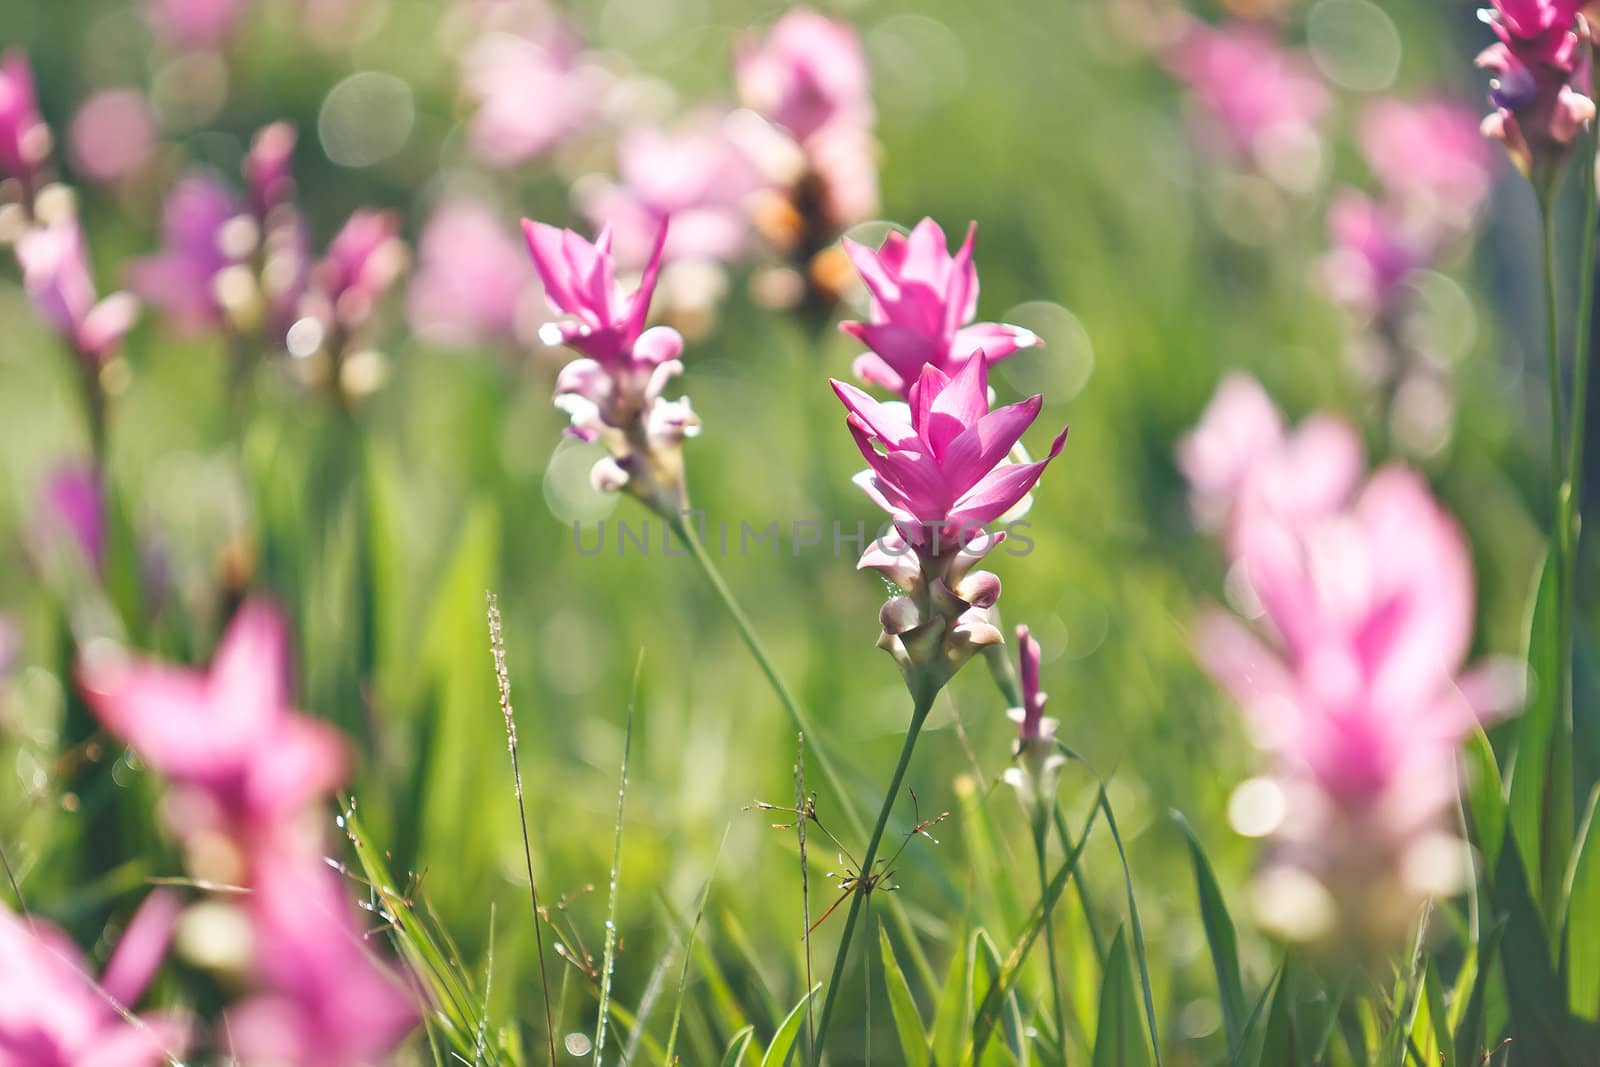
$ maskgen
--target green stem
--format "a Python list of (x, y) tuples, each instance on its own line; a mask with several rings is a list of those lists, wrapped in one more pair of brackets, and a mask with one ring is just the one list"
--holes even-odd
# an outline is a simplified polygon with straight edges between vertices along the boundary
[[(1596, 232), (1600, 225), (1600, 196), (1594, 195), (1596, 162), (1595, 150), (1600, 147), (1600, 130), (1581, 151), (1582, 160), (1580, 189), (1584, 191), (1584, 208), (1579, 267), (1578, 318), (1574, 352), (1572, 422), (1568, 446), (1567, 478), (1572, 488), (1571, 508), (1575, 516), (1581, 513), (1581, 497), (1584, 485), (1585, 436), (1588, 393), (1588, 370), (1594, 307), (1593, 293), (1596, 264)], [(1573, 546), (1577, 544), (1577, 531), (1575, 527), (1572, 531)]]
[(1046, 843), (1049, 824), (1048, 818), (1041, 808), (1034, 820), (1033, 836), (1035, 848), (1049, 970), (1053, 1014), (1058, 1038), (1064, 1057), (1067, 1046), (1067, 1039), (1062, 1001), (1053, 919), (1053, 903), (1049, 897), (1049, 881), (1046, 862)]
[[(903, 746), (857, 874), (858, 879), (870, 879), (884, 832), (893, 809), (919, 735), (937, 694), (937, 690), (917, 696)], [(813, 1060), (814, 1065), (819, 1063), (834, 1005), (839, 992), (855, 926), (868, 893), (857, 891), (852, 894), (823, 1007), (817, 1024)]]
[[(1572, 586), (1575, 574), (1572, 538), (1572, 473), (1566, 464), (1563, 444), (1564, 406), (1562, 401), (1555, 248), (1555, 214), (1552, 195), (1540, 200), (1544, 266), (1543, 270), (1546, 322), (1547, 374), (1549, 381), (1552, 444), (1553, 524), (1550, 541), (1557, 579), (1556, 585), (1558, 721), (1569, 736), (1561, 745), (1570, 746), (1571, 719), (1570, 710), (1572, 656), (1571, 637)], [(1593, 199), (1592, 187), (1584, 194)], [(1558, 798), (1558, 802), (1571, 803), (1568, 799)]]
[(842, 779), (819, 742), (819, 735), (777, 671), (772, 659), (727, 583), (699, 540), (688, 527), (681, 515), (667, 518), (669, 527), (694, 558), (736, 624), (742, 638), (796, 728), (804, 735), (830, 789), (836, 796), (857, 833), (863, 832), (864, 826), (850, 801)]

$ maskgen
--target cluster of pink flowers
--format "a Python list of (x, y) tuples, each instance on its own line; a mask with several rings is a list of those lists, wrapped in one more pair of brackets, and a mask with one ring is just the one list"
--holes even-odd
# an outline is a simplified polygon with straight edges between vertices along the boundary
[[(176, 328), (186, 332), (218, 330), (234, 336), (259, 337), (275, 350), (289, 349), (312, 379), (336, 372), (344, 355), (358, 344), (382, 297), (398, 279), (407, 259), (394, 214), (364, 209), (355, 210), (331, 241), (321, 259), (313, 262), (306, 224), (296, 203), (292, 161), (297, 137), (292, 126), (277, 122), (257, 132), (242, 167), (246, 187), (242, 196), (214, 175), (196, 171), (182, 178), (170, 193), (163, 213), (164, 250), (132, 264), (129, 277), (135, 291), (167, 313)], [(335, 381), (349, 392), (350, 382)]]
[(1478, 65), (1491, 72), (1490, 101), (1495, 110), (1483, 121), (1484, 132), (1502, 142), (1514, 163), (1546, 195), (1582, 128), (1595, 118), (1595, 106), (1590, 97), (1589, 27), (1580, 14), (1585, 0), (1494, 0), (1485, 17), (1499, 40), (1479, 54)]
[(539, 336), (549, 345), (564, 344), (581, 355), (561, 369), (555, 388), (555, 405), (571, 416), (570, 434), (587, 441), (600, 441), (610, 453), (593, 468), (592, 481), (602, 491), (626, 490), (666, 517), (675, 517), (688, 506), (681, 451), (682, 441), (699, 433), (699, 421), (686, 397), (670, 401), (661, 395), (669, 379), (681, 372), (682, 336), (669, 326), (645, 327), (669, 232), (665, 224), (659, 230), (641, 280), (630, 294), (618, 282), (608, 228), (592, 244), (577, 233), (525, 219), (522, 226), (549, 305), (565, 318), (543, 325)]
[(868, 546), (857, 566), (878, 571), (901, 591), (882, 607), (880, 645), (894, 656), (912, 692), (922, 698), (938, 690), (977, 650), (1003, 642), (994, 608), (1001, 589), (997, 576), (972, 568), (1005, 539), (1003, 532), (987, 532), (986, 525), (1020, 509), (1048, 464), (1064, 447), (1066, 430), (1056, 437), (1045, 460), (1012, 460), (1024, 432), (1037, 418), (1043, 399), (1038, 396), (991, 411), (986, 340), (993, 339), (1002, 356), (1035, 339), (1020, 328), (983, 324), (962, 344), (962, 328), (974, 317), (978, 282), (971, 259), (972, 235), (953, 258), (937, 225), (924, 219), (909, 240), (894, 234), (876, 254), (855, 246), (851, 253), (874, 293), (871, 322), (843, 324), (874, 350), (857, 369), (868, 382), (891, 385), (906, 401), (882, 403), (855, 386), (834, 380), (831, 384), (848, 411), (847, 425), (869, 467), (855, 481), (890, 517), (894, 528)]
[(231, 1054), (246, 1063), (293, 1067), (355, 1067), (387, 1055), (418, 1021), (415, 994), (401, 975), (373, 955), (339, 876), (323, 859), (322, 806), (346, 773), (344, 742), (331, 726), (289, 709), (286, 632), (274, 608), (249, 602), (235, 615), (209, 671), (198, 672), (129, 659), (120, 650), (90, 648), (80, 667), (80, 682), (91, 707), (110, 732), (127, 743), (149, 768), (169, 781), (166, 819), (184, 846), (191, 875), (199, 880), (244, 886), (255, 992), (229, 1010), (223, 1030)]
[(1261, 619), (1256, 627), (1218, 611), (1203, 620), (1197, 638), (1202, 661), (1239, 702), (1257, 742), (1274, 757), (1272, 775), (1240, 789), (1236, 824), (1273, 842), (1255, 894), (1262, 919), (1288, 935), (1315, 940), (1334, 931), (1386, 941), (1405, 929), (1421, 896), (1453, 890), (1465, 846), (1455, 838), (1447, 815), (1457, 787), (1455, 751), (1483, 717), (1506, 709), (1513, 699), (1492, 670), (1464, 669), (1473, 623), (1473, 584), (1468, 548), (1457, 525), (1433, 499), (1419, 474), (1395, 465), (1366, 476), (1353, 432), (1319, 418), (1288, 435), (1277, 411), (1253, 381), (1235, 377), (1224, 384), (1199, 427), (1181, 446), (1180, 460), (1206, 510), (1226, 514), (1228, 545), (1246, 615)]
[(1252, 167), (1291, 192), (1307, 192), (1320, 176), (1322, 163), (1322, 123), (1331, 105), (1331, 96), (1306, 55), (1281, 45), (1266, 27), (1245, 22), (1217, 28), (1196, 20), (1188, 22), (1165, 57), (1169, 70), (1187, 86), (1202, 140), (1215, 151)]

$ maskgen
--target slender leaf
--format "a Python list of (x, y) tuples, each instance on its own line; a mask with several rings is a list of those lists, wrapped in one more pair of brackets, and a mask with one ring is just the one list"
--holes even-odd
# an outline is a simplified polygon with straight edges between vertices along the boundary
[(599, 1067), (603, 1062), (608, 1010), (615, 964), (620, 893), (620, 879), (625, 805), (633, 723), (643, 656), (642, 651), (636, 663), (627, 714), (619, 775), (619, 783), (614, 835), (613, 857), (609, 875), (608, 903), (601, 974), (600, 997), (594, 1045), (594, 1063)]
[(786, 1063), (806, 1017), (805, 1012), (811, 998), (820, 987), (820, 983), (806, 993), (792, 1009), (779, 1025), (761, 1060), (760, 1067), (782, 1067)]
[(889, 1001), (901, 1047), (903, 1061), (906, 1067), (927, 1067), (929, 1060), (928, 1042), (914, 998), (894, 951), (887, 932), (880, 923), (880, 946)]
[(1504, 788), (1495, 754), (1485, 733), (1480, 726), (1469, 736), (1463, 749), (1466, 807), (1474, 840), (1483, 856), (1486, 871), (1492, 873), (1498, 864), (1499, 850), (1503, 841), (1508, 811)]
[(952, 956), (946, 978), (935, 1007), (932, 1035), (932, 1059), (941, 1067), (955, 1067), (961, 1054), (963, 1037), (968, 1031), (968, 1008), (969, 940), (964, 931), (962, 935), (955, 943), (957, 948)]
[(752, 1042), (754, 1034), (754, 1025), (747, 1025), (734, 1035), (722, 1060), (723, 1067), (737, 1067), (742, 1061), (748, 1048)]
[(1566, 904), (1566, 937), (1568, 964), (1568, 1006), (1574, 1015), (1591, 1022), (1600, 1021), (1600, 826), (1595, 817), (1596, 801), (1600, 794), (1599, 788), (1591, 796), (1577, 850), (1573, 858)]
[(1140, 1019), (1139, 998), (1134, 986), (1129, 950), (1123, 930), (1120, 926), (1108, 952), (1107, 964), (1101, 987), (1100, 1006), (1092, 1063), (1093, 1067), (1149, 1067), (1153, 1063), (1144, 1028)]
[(1246, 1009), (1238, 956), (1236, 933), (1212, 869), (1191, 827), (1181, 814), (1174, 812), (1174, 817), (1187, 839), (1193, 866), (1203, 925), (1205, 930), (1218, 986), (1224, 1028), (1230, 1057), (1236, 1053), (1240, 1046)]

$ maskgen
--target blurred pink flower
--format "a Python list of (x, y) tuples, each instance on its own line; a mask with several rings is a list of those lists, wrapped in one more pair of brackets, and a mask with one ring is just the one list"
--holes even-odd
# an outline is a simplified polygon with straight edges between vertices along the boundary
[(1395, 466), (1377, 473), (1349, 506), (1311, 520), (1259, 515), (1240, 531), (1239, 554), (1246, 579), (1264, 608), (1266, 633), (1260, 638), (1234, 618), (1214, 612), (1196, 634), (1201, 660), (1238, 701), (1259, 743), (1276, 757), (1279, 790), (1287, 804), (1270, 867), (1290, 870), (1303, 904), (1305, 879), (1313, 879), (1318, 906), (1289, 922), (1308, 936), (1328, 933), (1326, 912), (1344, 910), (1340, 924), (1405, 929), (1416, 896), (1440, 891), (1437, 843), (1450, 835), (1446, 814), (1457, 787), (1456, 751), (1483, 717), (1506, 710), (1512, 697), (1494, 670), (1462, 670), (1473, 632), (1473, 586), (1469, 552), (1458, 527), (1432, 498), (1419, 475)]
[(1360, 437), (1347, 423), (1327, 415), (1312, 415), (1290, 433), (1280, 412), (1254, 377), (1233, 372), (1223, 379), (1196, 428), (1178, 443), (1177, 464), (1190, 483), (1192, 504), (1198, 521), (1206, 529), (1224, 532), (1231, 553), (1237, 553), (1240, 529), (1264, 519), (1290, 524), (1317, 519), (1343, 508), (1364, 474), (1364, 455)]
[(222, 45), (230, 38), (249, 9), (249, 0), (146, 0), (146, 17), (158, 37), (169, 46), (181, 49), (213, 48)]
[(398, 235), (399, 219), (396, 213), (359, 209), (350, 216), (330, 243), (324, 255), (312, 269), (312, 286), (331, 310), (338, 323), (352, 329), (370, 317), (377, 303), (398, 279), (406, 264), (406, 250)]
[(25, 54), (19, 49), (8, 49), (0, 57), (0, 177), (16, 178), (27, 187), (35, 186), (39, 168), (44, 164), (51, 147), (51, 133), (38, 112), (31, 68)]
[(176, 896), (159, 891), (152, 893), (129, 926), (108, 965), (103, 986), (94, 982), (82, 953), (60, 930), (40, 920), (23, 920), (0, 904), (0, 1067), (158, 1067), (179, 1054), (186, 1042), (186, 1027), (168, 1018), (124, 1016), (123, 1012), (136, 1001), (162, 957), (176, 917)]
[(975, 323), (979, 284), (973, 258), (976, 224), (971, 226), (964, 242), (953, 257), (948, 251), (945, 233), (932, 219), (924, 218), (908, 236), (891, 232), (876, 252), (845, 238), (844, 247), (871, 294), (870, 322), (844, 321), (840, 328), (873, 350), (858, 357), (853, 368), (858, 378), (908, 397), (927, 365), (947, 376), (954, 375), (969, 358), (980, 351), (988, 362), (999, 361), (1019, 349), (1041, 344), (1037, 336), (1025, 328), (995, 323)]
[(513, 236), (502, 228), (497, 214), (476, 201), (458, 200), (443, 205), (426, 224), (419, 241), (417, 265), (409, 288), (409, 321), (419, 336), (432, 343), (449, 346), (466, 346), (489, 341), (515, 343), (527, 341), (518, 326), (542, 309), (542, 292), (535, 269)]
[(288, 705), (287, 648), (283, 623), (275, 609), (258, 602), (243, 605), (226, 631), (210, 669), (203, 672), (129, 659), (117, 651), (91, 649), (79, 666), (79, 682), (92, 709), (109, 731), (130, 745), (150, 768), (170, 781), (180, 793), (173, 817), (180, 833), (216, 831), (253, 839), (269, 834), (329, 792), (342, 777), (345, 761), (343, 740), (331, 725), (293, 712)]
[(22, 270), (24, 287), (35, 309), (66, 339), (81, 358), (90, 364), (103, 362), (137, 319), (138, 303), (131, 295), (118, 291), (98, 300), (81, 229), (76, 219), (68, 216), (45, 227), (30, 229), (17, 239), (16, 254)]
[(283, 120), (263, 127), (255, 133), (242, 167), (252, 211), (260, 219), (267, 219), (275, 209), (292, 202), (295, 189), (293, 169), (297, 132), (293, 125)]
[(220, 272), (240, 261), (252, 248), (229, 248), (226, 233), (229, 223), (246, 212), (234, 193), (221, 180), (202, 172), (194, 172), (178, 180), (164, 204), (162, 225), (164, 248), (157, 254), (134, 261), (128, 271), (129, 286), (144, 299), (161, 308), (181, 332), (196, 333), (223, 323), (225, 316), (215, 282)]
[(1026, 626), (1019, 625), (1016, 629), (1023, 701), (1023, 706), (1009, 709), (1007, 714), (1019, 727), (1014, 746), (1015, 765), (1006, 769), (1003, 779), (1017, 791), (1025, 810), (1035, 819), (1042, 818), (1054, 798), (1059, 771), (1067, 757), (1057, 749), (1057, 720), (1042, 715), (1047, 699), (1039, 684), (1040, 647)]
[(302, 842), (292, 841), (254, 858), (248, 909), (256, 952), (255, 965), (262, 989), (227, 1012), (225, 1027), (231, 1052), (247, 1066), (268, 1065), (291, 1067), (360, 1067), (386, 1061), (420, 1019), (415, 997), (397, 971), (381, 961), (366, 947), (366, 936), (345, 893), (343, 879)]
[(1065, 444), (1066, 430), (1056, 437), (1045, 460), (1023, 463), (1006, 463), (1014, 446), (1039, 413), (1043, 398), (1037, 396), (990, 412), (987, 361), (979, 357), (960, 364), (952, 378), (932, 364), (923, 367), (909, 397), (909, 411), (902, 405), (881, 403), (854, 386), (834, 380), (830, 384), (848, 411), (847, 425), (870, 469), (857, 476), (856, 483), (892, 517), (903, 538), (914, 547), (938, 555), (969, 540), (974, 532), (1005, 513), (1025, 497)]
[(103, 569), (106, 549), (106, 530), (105, 511), (99, 475), (94, 466), (84, 463), (70, 463), (58, 467), (46, 480), (42, 495), (42, 534), (51, 547), (65, 539), (75, 546), (84, 561), (97, 572)]
[(497, 167), (513, 167), (543, 156), (595, 122), (609, 77), (599, 66), (589, 61), (566, 30), (557, 28), (538, 40), (501, 32), (487, 33), (469, 49), (463, 61), (465, 90), (478, 104), (468, 126), (471, 148), (484, 162)]
[(1282, 46), (1263, 28), (1243, 23), (1218, 29), (1194, 20), (1167, 54), (1167, 67), (1188, 86), (1192, 98), (1222, 150), (1243, 157), (1275, 179), (1301, 184), (1304, 158), (1320, 144), (1319, 126), (1330, 106), (1330, 94), (1305, 56)]
[(1514, 163), (1542, 191), (1547, 190), (1565, 161), (1580, 130), (1595, 117), (1595, 103), (1585, 94), (1590, 82), (1588, 48), (1579, 41), (1577, 14), (1583, 0), (1495, 0), (1487, 19), (1499, 40), (1479, 54), (1477, 64), (1494, 75), (1490, 83), (1490, 99), (1495, 111), (1483, 121), (1484, 133), (1502, 142)]
[(761, 41), (747, 35), (739, 41), (735, 56), (735, 72), (741, 101), (747, 106), (770, 119), (802, 145), (825, 128), (844, 126), (854, 129), (870, 129), (873, 119), (868, 67), (858, 34), (848, 22), (828, 18), (807, 8), (795, 8), (783, 15)]
[(1406, 220), (1357, 191), (1345, 190), (1330, 207), (1328, 224), (1333, 250), (1324, 263), (1324, 272), (1330, 292), (1338, 302), (1368, 313), (1380, 312), (1391, 304), (1414, 272), (1429, 265), (1433, 257), (1433, 248), (1413, 231)]
[(98, 92), (88, 99), (74, 117), (69, 128), (69, 151), (75, 168), (90, 180), (103, 183), (115, 182), (137, 173), (151, 157), (159, 139), (154, 113), (144, 95), (136, 90), (122, 89)]
[(1369, 165), (1389, 196), (1402, 205), (1407, 214), (1457, 230), (1468, 227), (1490, 191), (1492, 180), (1489, 155), (1477, 116), (1469, 108), (1444, 100), (1413, 103), (1389, 98), (1370, 105), (1361, 116), (1360, 144)]
[(608, 226), (614, 234), (616, 262), (625, 267), (641, 267), (650, 256), (653, 241), (670, 217), (672, 224), (666, 255), (670, 260), (703, 259), (730, 263), (744, 253), (750, 234), (746, 200), (765, 183), (753, 160), (728, 135), (719, 117), (705, 116), (678, 133), (649, 128), (635, 128), (623, 134), (618, 145), (619, 182), (603, 182), (580, 191), (580, 207), (596, 226)]

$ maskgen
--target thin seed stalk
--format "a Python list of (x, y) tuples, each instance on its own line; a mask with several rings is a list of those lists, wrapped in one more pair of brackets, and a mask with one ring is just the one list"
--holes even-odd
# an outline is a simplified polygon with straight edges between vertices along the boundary
[[(921, 729), (932, 707), (937, 690), (917, 695), (903, 746), (866, 848), (857, 877), (863, 880), (870, 879), (881, 841), (910, 762)], [(868, 893), (858, 890), (852, 894), (823, 1007), (817, 1023), (813, 1053), (813, 1064), (819, 1064), (833, 1007), (840, 989), (855, 926)]]

